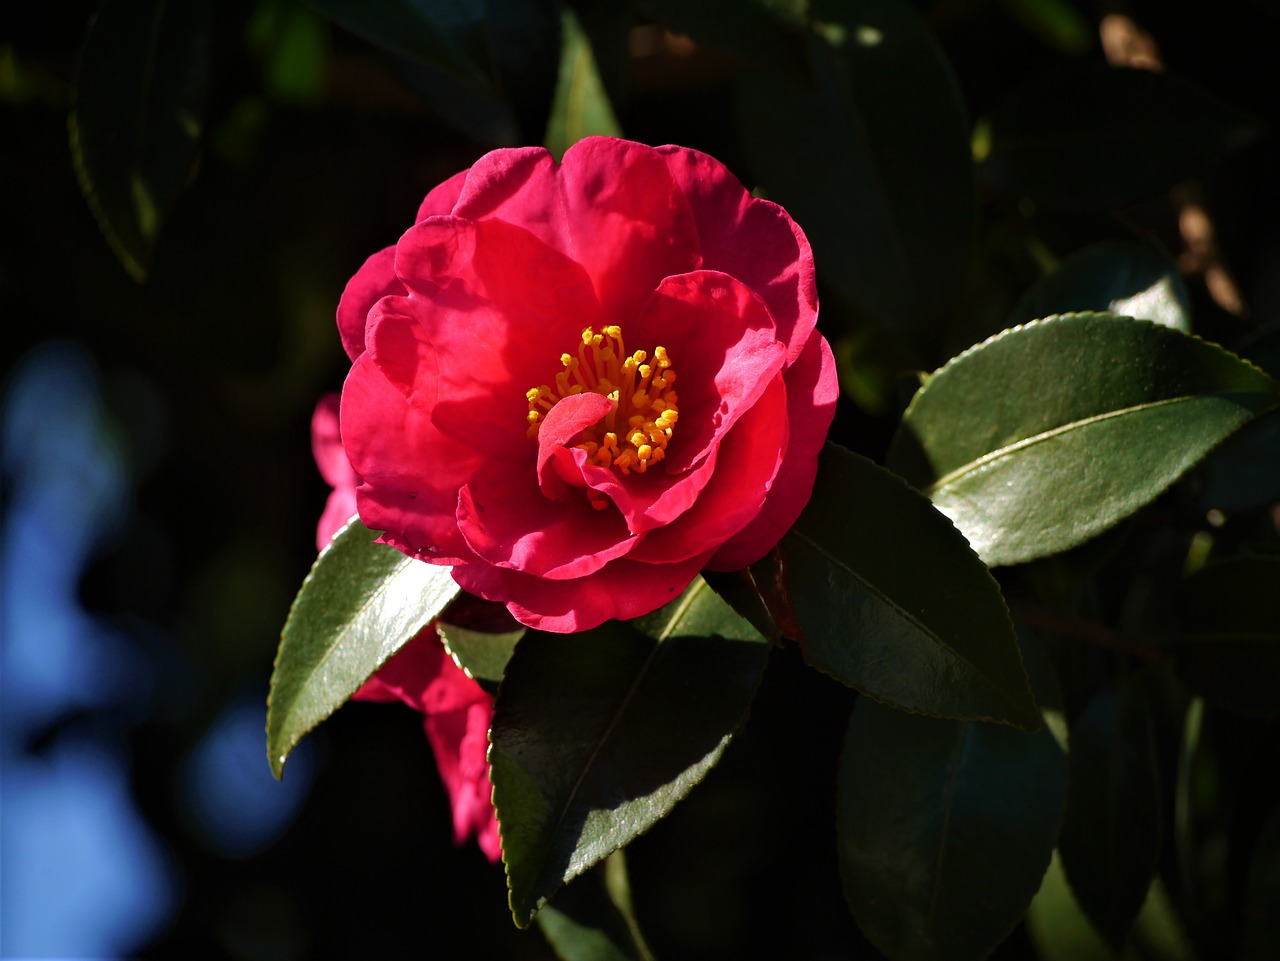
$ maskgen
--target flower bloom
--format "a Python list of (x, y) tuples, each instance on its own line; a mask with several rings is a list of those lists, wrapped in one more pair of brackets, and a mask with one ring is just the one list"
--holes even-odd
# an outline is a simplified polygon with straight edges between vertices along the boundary
[(521, 623), (550, 631), (582, 631), (607, 619), (639, 617), (675, 597), (701, 569), (735, 570), (758, 560), (782, 537), (808, 500), (838, 391), (831, 350), (815, 328), (817, 304), (811, 248), (800, 229), (778, 205), (752, 197), (720, 163), (700, 152), (594, 137), (574, 145), (558, 166), (543, 148), (497, 149), (429, 193), (400, 241), (372, 256), (348, 283), (338, 309), (338, 329), (353, 364), (341, 400), (342, 440), (359, 480), (356, 503), (363, 522), (408, 556), (447, 565), (464, 590), (504, 604)]
[[(494, 698), (451, 660), (432, 624), (409, 642), (353, 695), (354, 699), (372, 701), (401, 701), (423, 714), (425, 731), (451, 802), (455, 840), (460, 845), (473, 833), (481, 849), (492, 862), (501, 857), (498, 825), (492, 802), (487, 753)], [(317, 528), (317, 549), (322, 549), (355, 512), (357, 479), (340, 444), (337, 395), (328, 395), (319, 402), (312, 419), (312, 448), (320, 473), (333, 488)]]

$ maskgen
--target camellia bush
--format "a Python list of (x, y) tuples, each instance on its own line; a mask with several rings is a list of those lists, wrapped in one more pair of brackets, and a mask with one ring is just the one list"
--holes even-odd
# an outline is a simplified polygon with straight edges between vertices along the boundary
[[(451, 129), (475, 147), (455, 171), (414, 185), (421, 203), (349, 265), (330, 340), (346, 352), (341, 392), (318, 398), (311, 428), (316, 465), (332, 491), (316, 529), (319, 554), (284, 623), (267, 708), (267, 759), (278, 777), (298, 742), (348, 700), (404, 702), (419, 711), (453, 814), (452, 835), (502, 867), (515, 926), (535, 925), (562, 959), (650, 959), (656, 956), (819, 956), (792, 932), (782, 947), (768, 931), (806, 927), (797, 899), (745, 893), (743, 860), (795, 837), (815, 871), (773, 876), (772, 889), (838, 888), (861, 938), (893, 961), (1008, 956), (1266, 959), (1280, 943), (1280, 808), (1267, 784), (1280, 744), (1280, 329), (1234, 269), (1211, 189), (1224, 172), (1260, 170), (1277, 152), (1264, 118), (1175, 70), (1195, 31), (1167, 13), (1041, 0), (968, 5), (880, 0), (379, 0), (260, 4), (254, 29), (295, 41), (322, 34), (376, 59), (414, 106), (398, 122)], [(206, 5), (107, 0), (85, 36), (71, 130), (79, 178), (107, 239), (132, 275), (144, 279), (194, 168), (213, 56)], [(703, 862), (711, 850), (738, 941), (646, 937), (649, 892)], [(660, 867), (628, 871), (627, 847), (695, 803), (723, 763), (734, 771), (715, 796), (732, 842), (688, 828)], [(120, 118), (101, 93), (134, 77), (149, 109)], [(307, 76), (282, 40), (266, 58), (278, 83)], [(744, 746), (782, 715), (788, 741), (754, 753)], [(731, 813), (781, 810), (758, 799), (787, 793), (784, 821)], [(1267, 12), (1240, 4), (1260, 34), (1280, 26)]]

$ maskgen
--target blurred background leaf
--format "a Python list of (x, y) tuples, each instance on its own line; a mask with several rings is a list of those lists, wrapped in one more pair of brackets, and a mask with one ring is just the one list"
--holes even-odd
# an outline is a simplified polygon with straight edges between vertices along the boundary
[(72, 154), (80, 186), (107, 240), (129, 274), (139, 282), (146, 280), (161, 228), (194, 172), (203, 129), (210, 65), (211, 7), (205, 0), (171, 4), (158, 0), (104, 0), (88, 27), (78, 61), (70, 126)]

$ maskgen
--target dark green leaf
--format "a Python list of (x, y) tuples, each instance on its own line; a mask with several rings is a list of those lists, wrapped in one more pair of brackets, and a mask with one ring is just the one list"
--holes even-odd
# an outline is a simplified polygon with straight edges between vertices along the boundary
[(440, 622), (437, 628), (447, 649), (456, 661), (471, 677), (481, 680), (500, 681), (506, 666), (517, 643), (525, 633), (524, 629), (498, 633), (485, 632)]
[(1280, 501), (1280, 410), (1273, 410), (1259, 416), (1229, 438), (1204, 461), (1198, 477), (1197, 500), (1203, 510), (1241, 511), (1264, 506)]
[(1098, 930), (1114, 948), (1119, 948), (1145, 899), (1155, 873), (1161, 837), (1161, 802), (1152, 723), (1143, 693), (1131, 684), (1120, 691), (1108, 690), (1097, 695), (1080, 716), (1070, 734), (1067, 809), (1059, 844), (1063, 865), (1075, 896)]
[(555, 904), (545, 905), (535, 917), (548, 942), (562, 961), (652, 961), (652, 956), (639, 933), (631, 904), (623, 850), (618, 850), (557, 896)]
[(160, 229), (192, 175), (201, 138), (209, 76), (210, 6), (205, 0), (175, 3), (158, 0), (104, 0), (89, 26), (76, 69), (74, 103), (70, 119), (71, 150), (79, 184), (107, 240), (126, 270), (139, 282), (147, 278)]
[(1003, 726), (911, 716), (862, 698), (855, 708), (841, 762), (838, 805), (839, 851), (846, 895), (862, 931), (894, 961), (967, 961), (985, 958), (1022, 918), (1049, 864), (1064, 809), (1067, 759), (1047, 728), (1030, 735)]
[(621, 130), (600, 77), (590, 42), (573, 12), (566, 8), (562, 13), (563, 30), (559, 78), (547, 127), (546, 146), (558, 160), (574, 142), (593, 134), (620, 136)]
[(798, 80), (805, 76), (805, 47), (800, 18), (785, 0), (639, 0), (639, 6), (654, 19), (679, 34), (685, 34), (702, 44), (715, 48), (736, 58), (749, 65), (765, 64), (785, 76)]
[(275, 776), (280, 777), (288, 755), (302, 737), (344, 703), (379, 667), (444, 610), (459, 590), (446, 567), (414, 560), (391, 547), (374, 542), (375, 535), (354, 517), (320, 554), (300, 590), (286, 620), (270, 684), (267, 721), (268, 758)]
[(750, 162), (763, 188), (795, 217), (813, 243), (820, 277), (846, 302), (917, 343), (931, 343), (937, 336), (941, 317), (958, 288), (969, 259), (976, 209), (967, 117), (948, 63), (929, 30), (906, 4), (889, 0), (814, 3), (815, 34), (809, 48), (817, 87), (792, 84), (765, 70), (743, 71), (736, 92), (738, 118)]
[(1088, 51), (1093, 45), (1093, 27), (1069, 0), (1003, 0), (1003, 4), (1027, 29), (1049, 45), (1067, 55), (1079, 55)]
[(1244, 894), (1243, 913), (1243, 949), (1239, 961), (1266, 961), (1271, 958), (1280, 942), (1280, 879), (1280, 808), (1273, 808), (1250, 857), (1249, 873)]
[(1146, 70), (1082, 65), (1048, 72), (1020, 86), (1015, 94), (993, 113), (979, 148), (979, 177), (995, 189), (1045, 205), (1073, 209), (1110, 209), (1146, 200), (1199, 175), (1224, 156), (1253, 139), (1261, 127), (1245, 112), (1219, 101), (1197, 87), (1163, 73)]
[(1178, 674), (1188, 688), (1216, 706), (1259, 717), (1280, 718), (1280, 557), (1259, 555), (1234, 557), (1202, 568), (1187, 580), (1179, 593), (1178, 608), (1181, 633), (1176, 649)]
[(828, 444), (822, 455), (812, 500), (780, 547), (791, 608), (803, 636), (805, 657), (812, 665), (873, 698), (915, 712), (954, 718), (997, 720), (1032, 729), (1041, 724), (1002, 596), (993, 578), (951, 524), (899, 478), (848, 450)]
[(1280, 400), (1280, 386), (1256, 368), (1215, 345), (1148, 322), (1101, 313), (1060, 315), (1007, 331), (961, 354), (932, 375), (911, 402), (888, 456), (889, 465), (930, 496), (936, 506), (954, 522), (989, 565), (1014, 564), (1052, 555), (1088, 540), (1148, 504), (1238, 428)]
[(486, 10), (484, 0), (330, 0), (309, 0), (310, 4), (340, 26), (382, 49), (411, 61), (441, 70), (482, 89), (487, 89), (492, 83), (481, 65), (486, 62), (484, 31)]
[(1056, 314), (1080, 311), (1105, 311), (1151, 321), (1184, 332), (1190, 332), (1190, 305), (1186, 289), (1171, 258), (1151, 245), (1129, 241), (1105, 241), (1081, 250), (1064, 260), (1055, 271), (1029, 289), (1011, 312), (1008, 323), (1012, 326)]
[(513, 916), (520, 927), (563, 884), (648, 829), (707, 774), (744, 720), (767, 659), (769, 645), (699, 578), (678, 600), (633, 623), (611, 622), (581, 634), (559, 635), (529, 631), (516, 647), (497, 697), (491, 735), (490, 761)]

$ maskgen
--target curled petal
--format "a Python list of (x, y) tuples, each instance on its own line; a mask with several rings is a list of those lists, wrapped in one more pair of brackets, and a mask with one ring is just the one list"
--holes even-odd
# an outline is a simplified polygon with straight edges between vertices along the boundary
[(395, 273), (395, 246), (384, 249), (370, 256), (347, 284), (340, 299), (337, 311), (337, 323), (342, 344), (348, 356), (354, 361), (365, 351), (365, 333), (369, 314), (375, 304), (385, 296), (406, 293)]
[(826, 340), (815, 332), (798, 360), (786, 371), (788, 418), (790, 429), (787, 451), (769, 495), (756, 518), (718, 550), (707, 566), (714, 570), (739, 570), (762, 558), (782, 537), (794, 523), (809, 500), (817, 471), (818, 458), (834, 413), (839, 390), (834, 359)]

